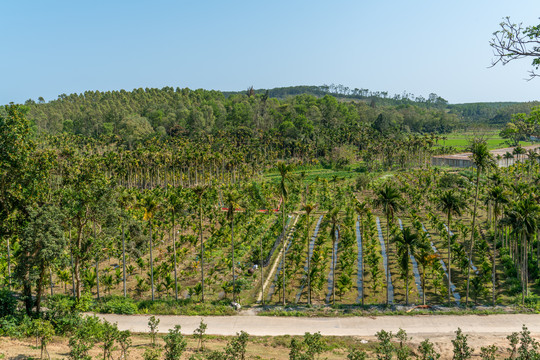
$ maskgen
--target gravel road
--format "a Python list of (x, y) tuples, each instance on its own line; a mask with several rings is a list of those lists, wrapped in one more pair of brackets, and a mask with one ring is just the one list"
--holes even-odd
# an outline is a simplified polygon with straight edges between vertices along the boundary
[[(183, 334), (191, 334), (198, 326), (202, 318), (208, 326), (206, 333), (214, 335), (234, 335), (242, 330), (252, 335), (262, 336), (291, 335), (302, 335), (306, 332), (315, 332), (320, 331), (322, 335), (345, 336), (372, 336), (378, 331), (382, 329), (395, 332), (402, 328), (410, 335), (428, 336), (442, 336), (451, 335), (459, 327), (466, 333), (478, 335), (507, 335), (521, 330), (524, 323), (533, 334), (540, 334), (540, 314), (505, 314), (503, 315), (432, 315), (356, 317), (330, 318), (267, 317), (263, 316), (175, 316), (171, 315), (155, 316), (160, 319), (159, 332), (165, 333), (176, 325), (181, 325)], [(110, 322), (117, 323), (120, 330), (130, 330), (134, 332), (148, 332), (148, 315), (123, 315), (99, 314), (98, 316)]]

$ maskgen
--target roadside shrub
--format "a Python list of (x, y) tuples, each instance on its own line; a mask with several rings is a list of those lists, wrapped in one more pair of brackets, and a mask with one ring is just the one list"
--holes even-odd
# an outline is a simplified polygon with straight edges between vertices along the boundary
[(115, 296), (111, 297), (107, 297), (95, 304), (93, 310), (97, 312), (103, 313), (116, 314), (124, 314), (129, 315), (136, 314), (138, 310), (138, 307), (132, 299), (119, 296)]

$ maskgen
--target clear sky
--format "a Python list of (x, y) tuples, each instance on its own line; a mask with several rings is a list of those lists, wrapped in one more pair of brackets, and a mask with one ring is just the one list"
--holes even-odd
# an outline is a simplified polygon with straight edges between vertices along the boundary
[(426, 96), (433, 91), (453, 103), (485, 101), (521, 101), (540, 100), (540, 79), (525, 82), (531, 61), (527, 59), (504, 66), (489, 68), (492, 56), (489, 40), (504, 16), (528, 25), (540, 23), (540, 0), (451, 0), (367, 0), (211, 1), (136, 1), (46, 1), (4, 0), (0, 9), (0, 72), (0, 103), (19, 102), (40, 97), (51, 100), (63, 93), (78, 93), (88, 90), (112, 90), (167, 86), (227, 90), (243, 90), (252, 85), (257, 89), (299, 85), (341, 84), (353, 88), (365, 88), (375, 91), (387, 91), (391, 94), (406, 92)]

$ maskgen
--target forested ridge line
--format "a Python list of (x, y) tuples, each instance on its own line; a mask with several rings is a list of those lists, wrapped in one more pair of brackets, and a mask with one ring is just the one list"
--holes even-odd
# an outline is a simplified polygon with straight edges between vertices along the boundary
[(433, 93), (426, 98), (407, 93), (390, 96), (386, 92), (363, 89), (350, 89), (341, 85), (299, 86), (232, 92), (223, 92), (211, 90), (165, 87), (161, 89), (152, 88), (112, 91), (88, 91), (78, 94), (60, 94), (56, 100), (47, 102), (41, 97), (36, 101), (29, 99), (25, 103), (29, 108), (29, 118), (34, 122), (36, 130), (50, 134), (68, 133), (96, 137), (116, 134), (130, 141), (150, 135), (194, 137), (203, 134), (215, 134), (220, 130), (246, 130), (273, 135), (277, 133), (289, 138), (296, 137), (310, 138), (321, 129), (333, 130), (362, 125), (373, 125), (377, 120), (389, 123), (392, 132), (419, 133), (446, 133), (471, 123), (495, 124), (500, 125), (509, 122), (513, 113), (520, 112), (528, 113), (538, 102), (519, 103), (505, 102), (461, 104), (450, 104), (443, 98)]

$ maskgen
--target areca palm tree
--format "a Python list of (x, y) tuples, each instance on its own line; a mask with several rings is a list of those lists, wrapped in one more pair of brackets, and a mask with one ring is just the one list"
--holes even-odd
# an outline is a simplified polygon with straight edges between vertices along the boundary
[(236, 289), (235, 268), (234, 251), (235, 253), (234, 238), (234, 213), (240, 206), (239, 202), (241, 197), (237, 191), (231, 191), (226, 193), (224, 198), (225, 204), (227, 208), (227, 218), (230, 222), (231, 234), (232, 260), (232, 273), (233, 295), (233, 302), (237, 301), (236, 300)]
[(410, 271), (409, 262), (410, 256), (415, 253), (417, 248), (419, 245), (419, 238), (417, 234), (412, 232), (410, 228), (406, 227), (395, 236), (394, 241), (396, 242), (397, 248), (398, 261), (401, 269), (404, 274), (406, 286), (406, 305), (410, 304), (409, 303), (409, 269)]
[(160, 208), (160, 203), (157, 194), (153, 191), (148, 191), (141, 197), (139, 207), (143, 209), (144, 213), (143, 220), (148, 221), (149, 231), (150, 237), (150, 269), (151, 287), (151, 291), (152, 301), (154, 301), (154, 291), (153, 256), (153, 236), (152, 232), (153, 228), (153, 221), (156, 211)]
[(452, 296), (451, 291), (451, 237), (450, 233), (451, 223), (451, 219), (452, 215), (461, 216), (462, 210), (466, 208), (467, 205), (461, 196), (458, 195), (454, 189), (450, 189), (443, 192), (437, 199), (437, 209), (447, 214), (447, 230), (448, 262), (448, 302), (450, 305)]
[[(390, 183), (385, 183), (383, 187), (379, 188), (375, 193), (375, 197), (373, 203), (375, 207), (380, 207), (385, 214), (387, 222), (386, 227), (387, 227), (386, 238), (388, 241), (389, 237), (389, 232), (390, 222), (393, 218), (395, 213), (403, 208), (401, 195), (397, 189), (389, 184)], [(387, 261), (386, 275), (387, 279), (386, 294), (386, 300), (387, 306), (389, 303), (389, 288), (390, 276), (389, 265), (390, 261)], [(388, 247), (390, 253), (390, 243)]]
[(282, 251), (281, 268), (283, 273), (282, 280), (283, 301), (283, 305), (286, 306), (285, 277), (285, 223), (285, 215), (286, 201), (288, 197), (288, 184), (292, 182), (292, 178), (291, 173), (294, 168), (293, 164), (287, 164), (280, 160), (277, 164), (277, 168), (280, 174), (280, 182), (279, 187), (281, 195), (282, 226)]
[[(362, 254), (362, 262), (360, 265), (361, 268), (359, 276), (363, 277), (362, 278), (362, 285), (364, 282), (364, 253), (363, 251), (365, 239), (364, 236), (364, 226), (363, 217), (368, 214), (369, 208), (366, 202), (362, 202), (356, 199), (355, 207), (355, 211), (359, 217), (361, 229), (361, 236), (362, 242), (361, 240), (362, 250), (361, 248)], [(364, 305), (364, 286), (362, 286), (362, 293), (361, 295), (362, 305)]]
[(175, 295), (175, 299), (178, 300), (178, 289), (177, 266), (177, 260), (176, 237), (176, 217), (179, 212), (183, 210), (184, 204), (181, 193), (182, 189), (180, 188), (170, 187), (167, 196), (168, 206), (171, 211), (172, 219), (173, 250), (174, 268), (174, 281)]
[(525, 297), (528, 293), (528, 241), (537, 229), (539, 221), (540, 207), (536, 201), (534, 194), (529, 194), (529, 196), (523, 198), (513, 205), (512, 208), (507, 211), (504, 222), (512, 226), (514, 233), (518, 235), (521, 239), (521, 249), (520, 258), (518, 261), (520, 264), (520, 272), (522, 283), (522, 305), (524, 302)]
[(200, 250), (201, 272), (201, 302), (204, 303), (204, 254), (203, 233), (202, 210), (202, 198), (204, 194), (208, 188), (206, 185), (198, 185), (194, 187), (193, 186), (192, 190), (196, 196), (198, 201), (199, 228), (200, 244)]
[(333, 250), (332, 257), (332, 300), (334, 306), (335, 304), (335, 264), (337, 261), (337, 254), (336, 243), (340, 237), (340, 229), (339, 227), (341, 223), (340, 213), (339, 215), (340, 210), (337, 206), (329, 211), (328, 216), (328, 220), (331, 225), (331, 229), (330, 229), (332, 241), (332, 252)]
[(126, 276), (126, 267), (125, 234), (125, 218), (126, 214), (125, 213), (132, 205), (134, 199), (131, 193), (124, 188), (120, 193), (118, 198), (118, 202), (124, 212), (122, 213), (121, 218), (122, 242), (122, 252), (123, 274), (123, 287), (124, 297), (128, 296), (127, 295)]
[[(468, 149), (471, 153), (470, 159), (476, 168), (476, 187), (472, 222), (471, 233), (471, 240), (469, 246), (469, 258), (471, 262), (473, 258), (473, 247), (474, 243), (476, 219), (480, 177), (481, 173), (494, 166), (494, 160), (492, 155), (488, 149), (487, 143), (484, 139), (475, 138), (472, 141)], [(470, 283), (470, 267), (469, 265), (467, 273), (466, 305), (468, 306)]]
[(309, 203), (302, 206), (306, 214), (306, 226), (305, 235), (307, 246), (307, 274), (308, 296), (308, 305), (311, 305), (311, 272), (310, 251), (309, 240), (310, 218), (310, 213), (318, 207), (314, 203)]
[(496, 186), (489, 189), (487, 195), (489, 202), (493, 204), (493, 226), (494, 234), (492, 248), (492, 302), (495, 306), (496, 298), (496, 245), (498, 236), (498, 224), (497, 220), (501, 213), (501, 205), (508, 203), (508, 199), (505, 191), (502, 186)]

